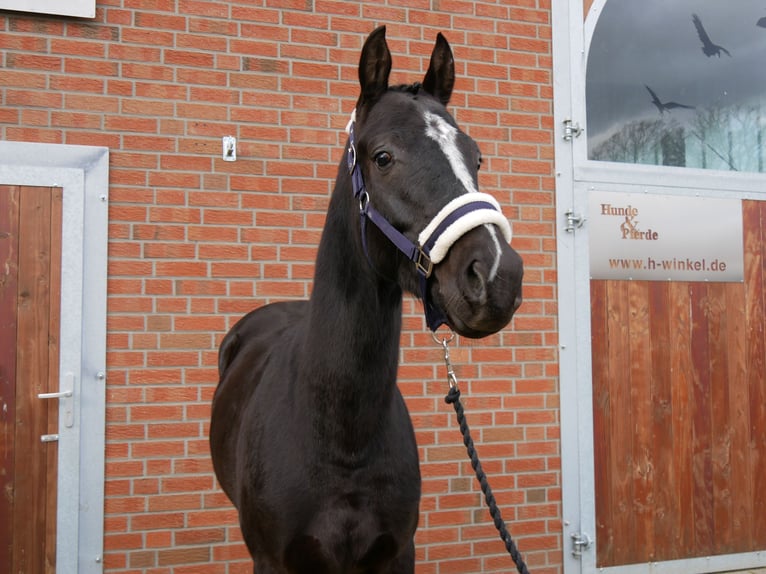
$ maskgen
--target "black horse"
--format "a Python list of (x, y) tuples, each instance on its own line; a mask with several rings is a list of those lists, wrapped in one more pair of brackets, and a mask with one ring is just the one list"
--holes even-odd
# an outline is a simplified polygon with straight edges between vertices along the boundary
[(510, 228), (492, 199), (476, 191), (480, 156), (475, 142), (461, 131), (445, 109), (454, 85), (454, 62), (448, 42), (439, 33), (423, 83), (388, 88), (391, 59), (382, 26), (367, 38), (359, 62), (360, 95), (350, 129), (349, 145), (339, 170), (317, 256), (313, 290), (310, 300), (269, 304), (246, 315), (224, 336), (219, 353), (220, 381), (214, 397), (210, 434), (211, 453), (218, 481), (239, 512), (240, 526), (257, 574), (413, 573), (414, 567), (414, 536), (418, 521), (420, 486), (418, 455), (411, 421), (396, 383), (403, 290), (420, 294), (437, 319), (431, 326), (446, 323), (459, 334), (479, 338), (504, 328), (521, 302), (522, 261), (508, 244)]

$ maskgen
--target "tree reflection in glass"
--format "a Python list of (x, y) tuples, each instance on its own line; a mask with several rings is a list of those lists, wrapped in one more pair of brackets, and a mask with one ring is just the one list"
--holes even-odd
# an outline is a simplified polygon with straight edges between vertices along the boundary
[(671, 3), (658, 0), (609, 0), (596, 5), (592, 15), (600, 14), (589, 48), (586, 88), (588, 155), (593, 160), (754, 172), (764, 172), (766, 127), (766, 20), (763, 0), (741, 0), (731, 3), (697, 0), (675, 0)]

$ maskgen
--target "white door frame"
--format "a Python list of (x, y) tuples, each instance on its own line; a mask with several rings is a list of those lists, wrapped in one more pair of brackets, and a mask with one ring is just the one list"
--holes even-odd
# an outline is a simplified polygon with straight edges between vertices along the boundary
[(590, 289), (588, 284), (582, 284), (583, 274), (577, 268), (587, 256), (586, 226), (573, 232), (568, 222), (586, 211), (584, 206), (575, 206), (573, 146), (565, 137), (565, 121), (578, 125), (573, 105), (579, 85), (572, 73), (583, 65), (580, 61), (584, 56), (582, 41), (582, 17), (582, 1), (552, 0), (554, 107), (555, 169), (556, 192), (558, 303), (561, 426), (563, 529), (563, 562), (565, 574), (578, 574), (596, 571), (596, 556), (592, 543), (588, 549), (575, 544), (578, 540), (586, 543), (595, 537), (595, 493), (593, 465), (591, 369), (589, 348), (590, 334), (589, 306), (578, 305), (578, 294)]
[(58, 454), (56, 556), (56, 572), (60, 574), (100, 574), (103, 570), (106, 320), (107, 244), (108, 230), (108, 148), (98, 147), (27, 143), (0, 141), (0, 183), (9, 185), (55, 187), (63, 188), (60, 327), (59, 388), (69, 385), (73, 392), (73, 416), (69, 425), (60, 400)]
[[(558, 310), (560, 354), (560, 379), (564, 574), (640, 574), (684, 574), (725, 571), (766, 566), (766, 551), (632, 565), (597, 569), (596, 565), (594, 465), (588, 229), (587, 220), (580, 228), (577, 223), (588, 211), (588, 191), (598, 190), (766, 200), (766, 175), (695, 169), (587, 161), (587, 138), (576, 136), (577, 128), (585, 129), (585, 74), (589, 42), (594, 30), (597, 17), (607, 0), (595, 0), (591, 7), (588, 21), (584, 23), (581, 0), (552, 0), (556, 198), (557, 224)], [(573, 128), (572, 139), (567, 139), (567, 124)], [(589, 546), (575, 546), (578, 540)]]

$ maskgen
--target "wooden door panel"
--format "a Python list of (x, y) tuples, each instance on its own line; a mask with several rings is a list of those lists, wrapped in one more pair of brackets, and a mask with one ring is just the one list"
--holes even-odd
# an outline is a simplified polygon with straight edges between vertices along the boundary
[(3, 460), (10, 470), (4, 480), (3, 520), (0, 529), (0, 556), (14, 573), (39, 574), (55, 572), (55, 542), (57, 454), (56, 443), (41, 443), (40, 436), (57, 432), (58, 402), (38, 399), (38, 394), (58, 390), (60, 272), (62, 191), (56, 188), (0, 186), (0, 209), (7, 207), (0, 222), (1, 254), (6, 264), (3, 271), (2, 337), (8, 344), (3, 356), (14, 368), (3, 388), (3, 410), (13, 414), (3, 418)]
[(598, 566), (611, 566), (761, 550), (766, 549), (766, 407), (766, 297), (764, 287), (766, 260), (766, 202), (744, 201), (743, 208), (745, 275), (744, 283), (704, 283), (620, 281), (591, 281), (595, 469)]

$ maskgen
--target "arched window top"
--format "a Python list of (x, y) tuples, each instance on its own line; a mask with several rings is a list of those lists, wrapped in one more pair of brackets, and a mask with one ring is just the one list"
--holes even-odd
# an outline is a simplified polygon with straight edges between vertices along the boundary
[(761, 0), (738, 0), (734, 3), (706, 0), (609, 0), (604, 3), (589, 46), (586, 86), (588, 157), (595, 160), (755, 172), (766, 172), (766, 4)]

